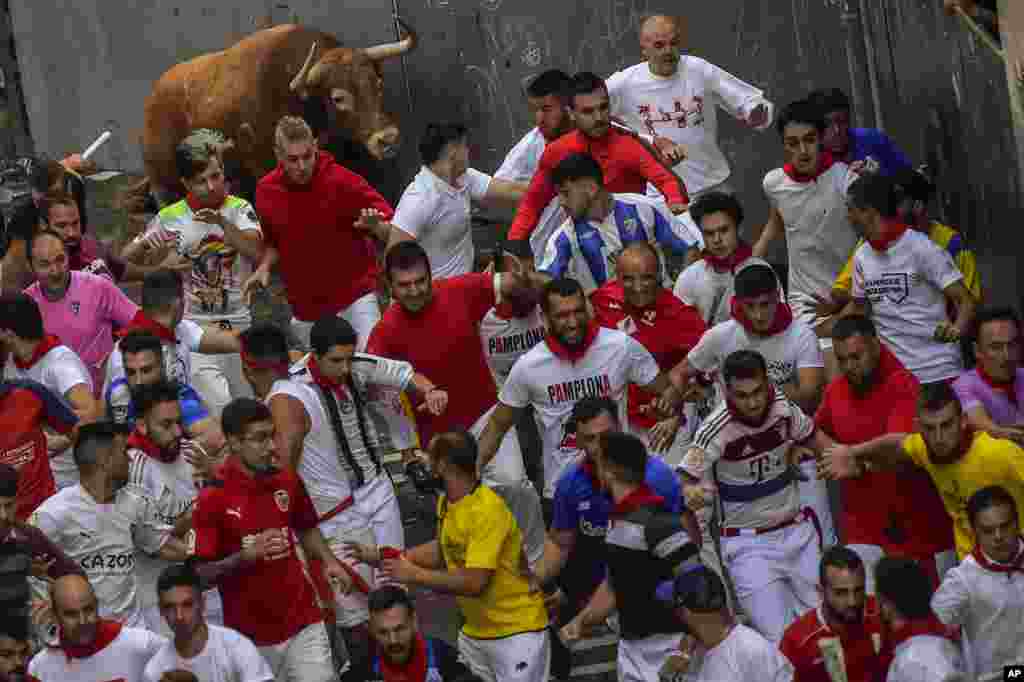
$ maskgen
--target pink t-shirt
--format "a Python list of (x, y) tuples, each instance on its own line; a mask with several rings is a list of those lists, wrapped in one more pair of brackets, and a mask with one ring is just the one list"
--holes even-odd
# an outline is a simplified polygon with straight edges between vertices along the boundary
[(112, 282), (105, 277), (73, 270), (68, 290), (60, 300), (50, 301), (43, 295), (38, 281), (24, 291), (39, 304), (46, 333), (56, 335), (62, 343), (76, 352), (89, 369), (96, 387), (103, 386), (103, 366), (114, 345), (113, 329), (128, 325), (139, 308)]

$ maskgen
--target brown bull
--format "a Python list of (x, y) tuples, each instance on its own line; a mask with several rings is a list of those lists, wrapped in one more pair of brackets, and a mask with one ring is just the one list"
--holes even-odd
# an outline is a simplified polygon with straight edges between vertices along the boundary
[(234, 154), (243, 171), (257, 178), (274, 167), (273, 130), (281, 115), (303, 112), (303, 99), (319, 98), (326, 110), (331, 133), (344, 134), (364, 145), (373, 159), (391, 158), (399, 151), (400, 135), (397, 118), (383, 109), (383, 81), (379, 64), (382, 60), (399, 56), (415, 48), (416, 34), (399, 20), (408, 35), (401, 41), (361, 49), (341, 47), (338, 40), (330, 34), (297, 25), (282, 25), (256, 32), (224, 51), (203, 55), (172, 67), (156, 82), (144, 105), (143, 158), (150, 188), (163, 201), (181, 192), (174, 162), (174, 147), (195, 128), (216, 128), (234, 141)]

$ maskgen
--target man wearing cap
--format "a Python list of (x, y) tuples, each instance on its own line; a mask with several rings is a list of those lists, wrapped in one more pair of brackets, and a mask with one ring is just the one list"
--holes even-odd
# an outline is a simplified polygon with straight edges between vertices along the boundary
[(702, 565), (696, 565), (684, 571), (671, 582), (662, 583), (657, 590), (658, 600), (672, 604), (676, 616), (690, 634), (684, 637), (679, 647), (660, 670), (660, 679), (666, 681), (686, 680), (686, 682), (721, 682), (727, 680), (757, 680), (761, 682), (790, 682), (795, 679), (792, 665), (771, 643), (755, 630), (736, 622), (727, 605), (726, 589), (722, 581), (713, 571)]

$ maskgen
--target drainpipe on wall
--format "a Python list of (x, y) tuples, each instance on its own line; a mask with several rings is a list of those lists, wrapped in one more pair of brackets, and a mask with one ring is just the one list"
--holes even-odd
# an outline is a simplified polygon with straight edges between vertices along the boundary
[(885, 128), (881, 102), (880, 90), (878, 80), (878, 71), (876, 59), (876, 46), (873, 34), (866, 20), (868, 13), (866, 0), (859, 0), (860, 11), (858, 17), (866, 54), (871, 95), (875, 118), (875, 127), (881, 129)]
[(850, 97), (853, 114), (852, 124), (856, 127), (875, 127), (873, 108), (866, 99), (870, 87), (866, 74), (866, 58), (859, 12), (853, 0), (844, 0), (841, 7), (840, 20), (844, 35), (850, 83)]

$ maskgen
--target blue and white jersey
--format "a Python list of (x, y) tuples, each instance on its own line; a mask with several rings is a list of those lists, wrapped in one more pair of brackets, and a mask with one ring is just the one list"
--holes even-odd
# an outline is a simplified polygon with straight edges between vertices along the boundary
[[(636, 194), (613, 194), (612, 210), (604, 220), (598, 223), (592, 221), (567, 219), (553, 234), (547, 243), (544, 254), (538, 269), (555, 278), (570, 277), (578, 280), (588, 295), (608, 281), (616, 277), (615, 263), (618, 255), (629, 244), (639, 241), (647, 241), (658, 247), (665, 247), (678, 254), (685, 254), (694, 243), (687, 237), (690, 231), (684, 223), (671, 213), (663, 201)], [(670, 286), (662, 256), (662, 277), (666, 286)]]

